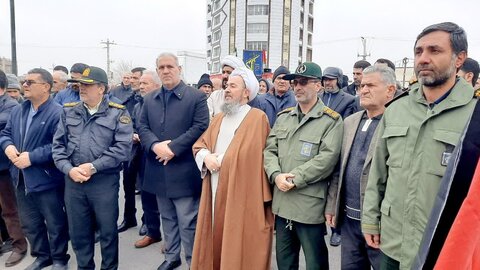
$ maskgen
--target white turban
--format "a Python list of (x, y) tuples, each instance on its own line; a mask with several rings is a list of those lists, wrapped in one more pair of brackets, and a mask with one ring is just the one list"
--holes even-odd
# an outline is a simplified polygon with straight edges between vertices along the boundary
[(249, 69), (245, 67), (241, 67), (234, 69), (232, 73), (231, 72), (230, 77), (237, 76), (241, 76), (245, 84), (246, 88), (250, 92), (249, 97), (249, 101), (253, 100), (256, 97), (259, 90), (259, 84), (257, 79), (252, 70)]
[(231, 67), (234, 69), (241, 67), (245, 67), (245, 65), (243, 61), (237, 57), (230, 55), (228, 55), (222, 59), (221, 64), (222, 67), (226, 65)]

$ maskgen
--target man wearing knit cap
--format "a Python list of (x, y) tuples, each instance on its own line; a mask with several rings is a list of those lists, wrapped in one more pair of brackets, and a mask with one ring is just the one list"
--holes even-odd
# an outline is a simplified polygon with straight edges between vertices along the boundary
[(213, 90), (213, 84), (211, 80), (210, 81), (210, 76), (207, 74), (203, 74), (200, 78), (197, 84), (198, 89), (205, 93), (207, 96), (208, 97), (209, 97)]
[(322, 79), (322, 83), (324, 87), (324, 91), (319, 94), (319, 98), (323, 101), (324, 104), (341, 115), (343, 119), (355, 112), (355, 97), (343, 91), (340, 86), (341, 86), (343, 78), (343, 74), (342, 70), (336, 67), (327, 67), (324, 72)]
[(238, 67), (230, 74), (225, 91), (225, 101), (221, 108), (223, 112), (214, 118), (210, 126), (195, 144), (193, 148), (197, 165), (202, 175), (203, 181), (191, 269), (270, 269), (270, 262), (273, 224), (273, 216), (269, 203), (272, 199), (270, 187), (263, 168), (263, 151), (270, 128), (265, 114), (260, 110), (250, 107), (247, 103), (256, 96), (259, 88), (258, 82), (253, 72), (245, 67)]
[(22, 95), (21, 94), (21, 87), (18, 78), (13, 74), (7, 74), (8, 85), (6, 91), (7, 94), (12, 98), (16, 100), (20, 104), (24, 102), (24, 99)]
[(221, 107), (223, 104), (225, 99), (224, 98), (225, 90), (228, 79), (233, 70), (240, 67), (246, 67), (242, 60), (236, 57), (231, 55), (227, 55), (226, 57), (222, 59), (221, 63), (222, 67), (222, 89), (213, 92), (207, 100), (207, 104), (209, 109), (210, 117), (211, 118), (217, 114), (221, 112)]
[(271, 127), (273, 127), (277, 117), (278, 113), (288, 108), (296, 106), (296, 101), (293, 92), (290, 87), (289, 81), (284, 80), (284, 76), (291, 72), (284, 66), (279, 66), (275, 71), (273, 75), (273, 80), (274, 86), (273, 93), (268, 93), (259, 97), (260, 108), (267, 114), (269, 121)]

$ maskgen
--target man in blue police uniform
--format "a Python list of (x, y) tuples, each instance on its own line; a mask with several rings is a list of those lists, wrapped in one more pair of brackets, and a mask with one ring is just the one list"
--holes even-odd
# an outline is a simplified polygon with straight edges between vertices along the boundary
[(138, 131), (146, 156), (145, 173), (143, 187), (156, 194), (164, 232), (165, 248), (165, 260), (158, 269), (163, 270), (173, 270), (181, 264), (180, 256), (181, 244), (184, 248), (186, 261), (190, 265), (194, 239), (202, 181), (191, 150), (193, 145), (207, 128), (209, 121), (209, 113), (205, 94), (185, 84), (180, 78), (181, 68), (175, 55), (168, 53), (163, 53), (157, 59), (157, 72), (163, 84), (161, 88), (145, 96)]
[(63, 175), (55, 166), (52, 159), (52, 142), (62, 109), (60, 105), (56, 104), (50, 97), (50, 93), (53, 82), (53, 77), (47, 70), (36, 68), (29, 71), (23, 84), (26, 101), (20, 106), (14, 108), (5, 127), (0, 134), (0, 144), (6, 155), (11, 162), (10, 171), (16, 192), (20, 221), (23, 230), (31, 246), (31, 255), (37, 259), (26, 269), (31, 270), (41, 269), (53, 264), (53, 270), (67, 269), (67, 263), (70, 257), (67, 253), (68, 245), (68, 230), (63, 198), (64, 186)]
[(133, 132), (131, 120), (128, 112), (123, 105), (112, 102), (105, 93), (108, 86), (108, 80), (105, 71), (96, 67), (89, 67), (82, 73), (82, 77), (73, 81), (79, 83), (81, 102), (65, 104), (54, 139), (53, 148), (53, 158), (57, 167), (65, 174), (65, 201), (68, 218), (70, 235), (74, 251), (76, 255), (79, 269), (95, 269), (94, 256), (94, 235), (95, 229), (99, 230), (102, 259), (101, 269), (118, 269), (118, 233), (116, 224), (119, 212), (118, 203), (119, 180), (122, 162), (126, 161), (131, 148)]
[(61, 90), (55, 95), (54, 100), (62, 106), (67, 103), (77, 102), (80, 101), (79, 90), (79, 85), (73, 80), (80, 78), (85, 69), (88, 68), (88, 65), (81, 63), (75, 63), (70, 70), (70, 75), (72, 80), (67, 81), (71, 83), (63, 90)]

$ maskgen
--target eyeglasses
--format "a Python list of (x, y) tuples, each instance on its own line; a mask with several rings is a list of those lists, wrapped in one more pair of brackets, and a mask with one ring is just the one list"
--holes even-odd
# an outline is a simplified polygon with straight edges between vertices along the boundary
[(302, 86), (304, 86), (311, 82), (316, 83), (320, 81), (317, 79), (310, 79), (306, 78), (302, 78), (300, 79), (296, 79), (291, 81), (291, 84), (295, 86), (297, 86), (299, 84)]
[(44, 82), (37, 82), (33, 80), (25, 80), (23, 84), (28, 85), (26, 86), (31, 86), (33, 84), (47, 84)]

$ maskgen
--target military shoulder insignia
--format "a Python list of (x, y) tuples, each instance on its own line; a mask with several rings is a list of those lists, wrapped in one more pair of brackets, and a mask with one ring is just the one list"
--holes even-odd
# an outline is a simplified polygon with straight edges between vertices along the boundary
[(79, 103), (80, 102), (69, 102), (71, 103), (66, 103), (62, 106), (65, 107), (73, 107)]
[(385, 104), (385, 107), (387, 107), (392, 103), (403, 97), (405, 97), (409, 95), (409, 91), (412, 89), (410, 87), (409, 89), (405, 91), (399, 95), (395, 97), (390, 101)]
[(284, 113), (293, 111), (295, 108), (296, 107), (290, 107), (288, 108), (287, 108), (283, 110), (278, 113), (277, 112), (277, 116), (278, 116)]
[(323, 112), (331, 117), (336, 120), (336, 119), (340, 118), (340, 114), (336, 112), (330, 108), (326, 106), (324, 106), (323, 111)]
[(111, 101), (107, 104), (111, 107), (112, 107), (120, 109), (125, 109), (125, 106)]
[(120, 117), (119, 120), (120, 123), (127, 124), (131, 123), (131, 118), (125, 115), (124, 115)]
[(475, 90), (474, 95), (474, 97), (478, 99), (479, 97), (480, 99), (480, 89), (476, 89), (478, 90)]

